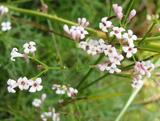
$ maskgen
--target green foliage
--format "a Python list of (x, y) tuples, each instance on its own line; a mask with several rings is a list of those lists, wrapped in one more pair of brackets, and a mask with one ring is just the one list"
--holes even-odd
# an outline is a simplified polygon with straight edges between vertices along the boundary
[[(0, 121), (40, 121), (40, 112), (37, 112), (32, 105), (32, 100), (35, 98), (39, 98), (43, 91), (48, 97), (41, 111), (47, 111), (49, 106), (56, 106), (59, 99), (64, 99), (63, 96), (56, 95), (54, 91), (51, 90), (52, 84), (56, 83), (69, 85), (76, 87), (79, 82), (99, 57), (95, 56), (95, 57), (88, 55), (82, 50), (77, 48), (76, 42), (42, 29), (42, 26), (48, 29), (59, 33), (63, 33), (63, 24), (44, 18), (25, 14), (21, 14), (17, 12), (11, 11), (12, 18), (8, 16), (12, 23), (13, 29), (8, 32), (1, 32), (0, 35)], [(60, 112), (62, 121), (114, 121), (121, 110), (124, 106), (129, 97), (132, 92), (132, 89), (130, 85), (131, 81), (130, 77), (122, 75), (107, 75), (97, 83), (84, 90), (78, 94), (78, 97), (82, 97), (82, 99), (70, 103), (61, 107), (57, 107), (56, 110)], [(98, 29), (98, 24), (101, 18), (108, 15), (111, 7), (109, 1), (121, 4), (127, 9), (128, 1), (120, 0), (44, 0), (49, 9), (47, 13), (55, 15), (75, 22), (78, 17), (85, 17), (91, 22), (90, 27)], [(21, 76), (26, 76), (29, 78), (36, 76), (40, 71), (37, 67), (37, 63), (32, 61), (28, 63), (21, 59), (19, 59), (15, 62), (10, 62), (10, 52), (13, 47), (16, 47), (20, 50), (22, 50), (21, 46), (28, 40), (36, 41), (37, 47), (36, 57), (49, 66), (55, 66), (59, 65), (68, 67), (67, 69), (61, 70), (50, 70), (42, 75), (44, 88), (42, 92), (38, 92), (33, 94), (22, 91), (15, 94), (9, 94), (6, 89), (7, 85), (6, 83), (9, 78), (16, 79)], [(138, 103), (154, 95), (158, 95), (160, 91), (158, 86), (156, 85), (155, 81), (160, 80), (156, 77), (147, 80), (147, 85), (141, 90), (135, 101), (131, 105), (121, 121), (160, 121), (160, 113), (159, 102), (154, 102), (146, 105)], [(143, 29), (149, 28), (143, 24), (146, 13), (147, 8), (140, 8), (146, 5), (148, 8), (151, 3), (156, 6), (155, 11), (159, 11), (160, 4), (155, 4), (154, 0), (144, 3), (143, 1), (135, 0), (134, 4), (134, 8), (138, 10), (139, 12), (136, 19), (131, 23), (130, 27), (137, 32), (138, 36), (141, 37), (146, 31), (141, 32), (137, 29)], [(30, 0), (9, 0), (1, 2), (4, 4), (34, 10), (39, 10), (40, 6), (40, 2), (37, 0), (34, 1)], [(93, 68), (93, 71), (82, 85), (83, 87), (98, 78), (105, 74), (94, 69)], [(140, 51), (136, 57), (139, 59), (143, 59), (156, 53)], [(132, 62), (132, 59), (123, 63), (126, 65)], [(155, 62), (159, 63), (158, 58), (152, 58)], [(151, 35), (155, 34), (154, 30)], [(152, 43), (155, 43), (154, 39)]]

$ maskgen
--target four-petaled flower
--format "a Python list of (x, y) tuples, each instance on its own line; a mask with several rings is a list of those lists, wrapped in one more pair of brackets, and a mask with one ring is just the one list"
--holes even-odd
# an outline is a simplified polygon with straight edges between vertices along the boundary
[(123, 46), (122, 48), (125, 53), (126, 53), (126, 57), (129, 58), (133, 56), (133, 53), (134, 55), (137, 51), (137, 48), (136, 48), (129, 46)]
[(7, 22), (2, 22), (1, 25), (1, 30), (5, 32), (6, 31), (10, 30), (11, 28), (11, 24), (8, 20)]
[(108, 17), (103, 17), (105, 18), (102, 18), (100, 23), (99, 24), (99, 28), (104, 32), (108, 32), (108, 29), (111, 28), (112, 28), (112, 22), (110, 21), (108, 21)]
[(20, 90), (28, 90), (29, 86), (29, 80), (25, 77), (20, 77), (17, 81), (18, 86)]
[(15, 80), (11, 79), (10, 78), (7, 82), (8, 86), (7, 89), (9, 93), (15, 93), (16, 91), (17, 90), (13, 89), (17, 87), (17, 82)]
[(29, 90), (29, 92), (32, 92), (41, 91), (43, 87), (41, 84), (42, 80), (41, 78), (37, 78), (36, 80), (30, 80), (30, 82), (29, 82), (31, 86)]
[(36, 50), (36, 46), (35, 48), (36, 43), (32, 41), (31, 41), (27, 43), (26, 42), (23, 46), (24, 50), (24, 53), (29, 54), (30, 53), (34, 53)]

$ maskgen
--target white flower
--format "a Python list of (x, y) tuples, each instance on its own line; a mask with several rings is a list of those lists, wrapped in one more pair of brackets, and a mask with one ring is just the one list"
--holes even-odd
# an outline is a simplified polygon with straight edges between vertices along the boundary
[(46, 98), (47, 96), (44, 92), (41, 96), (41, 101), (43, 102)]
[(111, 32), (110, 33), (111, 38), (112, 36), (116, 36), (117, 39), (122, 39), (122, 32), (126, 31), (125, 30), (124, 28), (120, 27), (113, 27)]
[(29, 92), (32, 92), (41, 91), (43, 87), (41, 84), (42, 80), (41, 78), (37, 78), (36, 80), (30, 80), (30, 84), (31, 86), (29, 90)]
[(123, 17), (122, 7), (120, 6), (117, 5), (119, 4), (113, 4), (113, 6), (112, 6), (115, 13), (118, 19), (121, 20)]
[(8, 13), (9, 9), (8, 11), (8, 8), (2, 5), (0, 7), (0, 15), (2, 15)]
[(60, 117), (59, 113), (56, 113), (54, 108), (52, 108), (52, 110), (48, 112), (45, 112), (41, 114), (41, 118), (43, 121), (47, 121), (49, 119), (53, 121), (60, 121)]
[(85, 41), (81, 41), (78, 46), (80, 48), (84, 50), (86, 50), (86, 48), (88, 45), (89, 44)]
[(120, 62), (125, 58), (121, 55), (117, 54), (112, 54), (114, 55), (110, 56), (109, 57), (110, 62), (116, 64), (117, 65), (121, 65), (121, 63)]
[(104, 50), (104, 54), (108, 56), (116, 55), (117, 53), (116, 48), (114, 47), (111, 46), (113, 45), (107, 45), (106, 49)]
[(15, 61), (15, 58), (18, 57), (24, 57), (24, 55), (20, 53), (19, 53), (17, 48), (13, 48), (11, 52), (11, 60), (14, 61)]
[(86, 18), (78, 18), (78, 24), (83, 27), (85, 28), (86, 27), (90, 24), (89, 23)]
[(136, 48), (129, 46), (125, 46), (121, 48), (123, 49), (123, 50), (126, 54), (127, 59), (128, 58), (133, 57), (131, 56), (137, 52), (137, 48)]
[(67, 91), (68, 98), (69, 97), (75, 96), (78, 92), (78, 90), (71, 87), (69, 87)]
[(20, 77), (17, 82), (18, 86), (20, 90), (28, 90), (29, 86), (29, 80), (25, 77), (21, 78), (23, 77)]
[(98, 64), (97, 66), (100, 71), (105, 71), (107, 66), (107, 64), (105, 63), (101, 63), (103, 64)]
[(100, 24), (99, 22), (99, 28), (104, 32), (108, 32), (108, 29), (112, 27), (112, 22), (107, 20), (108, 18), (109, 17), (103, 17), (101, 20)]
[(52, 87), (52, 89), (56, 91), (56, 94), (62, 95), (66, 93), (67, 87), (64, 85), (60, 86), (62, 85), (54, 84)]
[(110, 71), (108, 72), (112, 74), (115, 73), (120, 73), (121, 72), (120, 68), (119, 70), (115, 64), (111, 64), (107, 66), (106, 69), (108, 71)]
[(8, 20), (7, 22), (2, 22), (1, 25), (1, 30), (5, 32), (6, 31), (10, 30), (11, 28), (11, 24)]
[(129, 46), (134, 46), (134, 45), (133, 41), (137, 40), (137, 36), (133, 34), (133, 31), (131, 30), (127, 30), (129, 31), (123, 34), (123, 39), (128, 42)]
[(32, 101), (32, 105), (37, 108), (41, 106), (42, 102), (40, 99), (35, 99)]
[(139, 78), (134, 78), (132, 81), (132, 82), (131, 86), (135, 89), (140, 88), (142, 87), (144, 83), (142, 79), (141, 81), (141, 78), (137, 77)]
[(7, 82), (8, 86), (7, 89), (9, 93), (15, 93), (16, 91), (17, 90), (13, 89), (17, 87), (17, 82), (15, 80), (9, 79)]
[(36, 50), (36, 46), (35, 48), (36, 43), (32, 41), (31, 41), (27, 43), (26, 42), (23, 46), (24, 50), (24, 53), (29, 54), (30, 53), (34, 53)]

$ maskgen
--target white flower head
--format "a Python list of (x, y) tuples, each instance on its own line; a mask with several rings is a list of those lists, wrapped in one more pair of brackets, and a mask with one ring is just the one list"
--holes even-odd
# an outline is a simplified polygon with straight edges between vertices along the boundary
[(109, 17), (106, 17), (102, 18), (100, 23), (99, 24), (99, 28), (104, 32), (108, 32), (108, 29), (111, 28), (112, 28), (112, 22), (107, 20), (108, 18)]
[(30, 86), (29, 92), (33, 92), (32, 93), (37, 91), (41, 91), (43, 87), (41, 84), (42, 80), (41, 78), (37, 78), (36, 80), (30, 80), (30, 83), (29, 81), (31, 88)]
[(34, 53), (36, 50), (36, 46), (35, 48), (36, 44), (36, 43), (32, 41), (31, 41), (27, 43), (26, 42), (23, 46), (24, 50), (24, 53), (29, 54), (30, 53)]
[(2, 22), (1, 25), (1, 30), (5, 32), (6, 31), (10, 30), (11, 28), (11, 24), (8, 20), (7, 22)]
[(67, 93), (68, 97), (72, 97), (76, 95), (78, 92), (78, 90), (71, 87), (69, 87), (67, 91)]
[(15, 88), (17, 87), (17, 82), (15, 80), (9, 79), (7, 82), (8, 87), (7, 88), (7, 89), (9, 93), (15, 93), (16, 92)]
[(41, 106), (42, 102), (40, 99), (35, 99), (32, 101), (32, 105), (37, 108)]
[(43, 93), (41, 96), (41, 101), (43, 102), (46, 98), (47, 97), (46, 93)]
[(64, 85), (53, 84), (52, 89), (56, 91), (56, 94), (62, 95), (66, 93), (67, 87)]
[(133, 56), (133, 53), (134, 55), (137, 51), (137, 48), (136, 48), (129, 46), (125, 46), (123, 47), (122, 48), (125, 53), (126, 53), (126, 57), (129, 58)]
[(78, 18), (78, 24), (83, 27), (86, 28), (89, 24), (89, 23), (86, 18)]
[(15, 61), (15, 58), (20, 57), (24, 57), (24, 55), (20, 53), (19, 53), (17, 48), (13, 48), (10, 55), (11, 55), (11, 60), (14, 61)]
[(29, 86), (29, 80), (25, 77), (20, 77), (17, 81), (18, 86), (20, 90), (28, 90)]
[(122, 33), (126, 30), (124, 28), (120, 27), (113, 27), (111, 32), (110, 33), (111, 38), (113, 36), (114, 36), (118, 39), (122, 39)]
[(4, 14), (8, 13), (9, 9), (8, 11), (8, 8), (2, 5), (0, 7), (0, 15), (4, 15)]

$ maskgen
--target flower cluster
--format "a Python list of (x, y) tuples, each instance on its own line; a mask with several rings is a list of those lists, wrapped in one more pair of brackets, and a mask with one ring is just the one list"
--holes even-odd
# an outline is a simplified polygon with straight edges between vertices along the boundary
[(64, 85), (53, 84), (52, 89), (55, 90), (56, 94), (62, 95), (67, 94), (68, 97), (72, 97), (76, 95), (77, 95), (78, 91), (78, 90), (71, 87), (68, 87)]
[(132, 83), (132, 87), (134, 88), (138, 88), (143, 86), (143, 79), (141, 79), (145, 76), (148, 78), (152, 77), (151, 76), (150, 70), (151, 71), (153, 68), (154, 70), (154, 65), (155, 64), (151, 63), (151, 61), (144, 61), (140, 62), (136, 62), (135, 66), (134, 67), (134, 75)]
[(116, 48), (111, 45), (107, 45), (104, 41), (103, 39), (97, 40), (92, 40), (92, 39), (88, 41), (82, 41), (79, 43), (79, 47), (86, 51), (88, 54), (95, 55), (103, 53), (107, 57), (107, 61), (105, 63), (99, 64), (98, 63), (98, 67), (101, 71), (105, 71), (106, 70), (110, 72), (108, 73), (121, 72), (121, 70), (117, 68), (117, 65), (121, 65), (121, 61), (125, 58), (122, 55), (117, 52)]
[(15, 58), (20, 57), (27, 57), (27, 56), (29, 53), (34, 54), (36, 50), (36, 49), (35, 45), (36, 47), (36, 43), (32, 41), (28, 42), (23, 45), (24, 51), (24, 53), (22, 53), (18, 52), (18, 49), (17, 48), (13, 48), (11, 52), (11, 60), (14, 61), (15, 61)]
[(64, 25), (63, 28), (64, 30), (69, 36), (70, 37), (73, 39), (78, 41), (84, 39), (85, 37), (88, 33), (85, 29), (89, 24), (89, 22), (85, 19), (87, 18), (78, 18), (78, 25), (76, 26), (71, 26), (71, 28), (68, 27), (68, 25)]
[[(3, 21), (1, 24), (1, 30), (4, 32), (8, 31), (12, 28), (11, 25), (10, 21)], [(0, 7), (0, 16), (7, 14), (9, 10), (8, 9), (8, 8), (2, 5)]]
[(41, 114), (41, 117), (42, 121), (47, 121), (49, 119), (53, 121), (60, 121), (60, 114), (55, 112), (55, 108), (52, 108), (52, 110), (51, 108), (49, 112), (45, 112)]
[(7, 82), (8, 87), (7, 88), (9, 93), (15, 93), (16, 92), (15, 88), (19, 88), (21, 90), (29, 90), (29, 92), (34, 93), (32, 92), (41, 91), (43, 87), (41, 84), (42, 80), (41, 78), (34, 79), (36, 80), (31, 79), (27, 79), (27, 77), (20, 77), (17, 81), (12, 79), (9, 79)]

